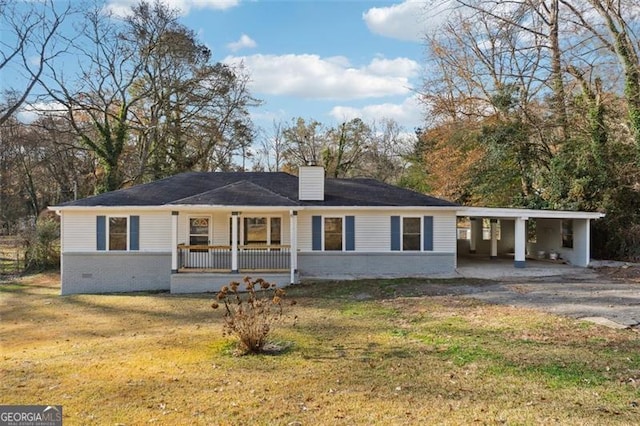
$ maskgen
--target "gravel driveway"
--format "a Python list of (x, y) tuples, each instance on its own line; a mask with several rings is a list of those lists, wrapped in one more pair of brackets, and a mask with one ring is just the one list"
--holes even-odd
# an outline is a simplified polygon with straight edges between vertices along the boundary
[(459, 275), (467, 277), (497, 279), (499, 283), (476, 286), (461, 286), (455, 289), (453, 293), (493, 303), (538, 309), (547, 312), (587, 320), (615, 328), (633, 328), (640, 331), (640, 281), (631, 279), (620, 279), (609, 273), (603, 273), (596, 269), (575, 268), (564, 265), (560, 268), (543, 268), (547, 265), (540, 265), (514, 272), (513, 266), (509, 263), (507, 267), (501, 264), (486, 269), (486, 265), (468, 265), (458, 268)]

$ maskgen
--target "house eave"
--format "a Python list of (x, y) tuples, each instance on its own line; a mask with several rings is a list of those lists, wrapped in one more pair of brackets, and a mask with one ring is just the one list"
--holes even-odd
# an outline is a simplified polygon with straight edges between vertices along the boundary
[(199, 205), (165, 204), (157, 206), (138, 206), (134, 205), (120, 206), (48, 206), (49, 210), (58, 212), (65, 211), (85, 212), (95, 210), (107, 210), (117, 212), (136, 210), (137, 211), (199, 211), (211, 209), (235, 211), (235, 210), (246, 211), (281, 211), (285, 210), (302, 211), (323, 211), (356, 210), (399, 211), (422, 210), (434, 210), (446, 212), (456, 212), (461, 206), (351, 206), (347, 205), (339, 206), (328, 206), (324, 205), (312, 206), (261, 206), (235, 205), (219, 205), (205, 204)]
[(605, 217), (605, 213), (596, 212), (574, 211), (550, 210), (521, 209), (513, 208), (500, 208), (478, 207), (459, 207), (457, 210), (457, 215), (462, 216), (479, 217), (501, 219), (512, 219), (516, 218), (527, 219), (531, 218), (544, 219), (599, 219)]

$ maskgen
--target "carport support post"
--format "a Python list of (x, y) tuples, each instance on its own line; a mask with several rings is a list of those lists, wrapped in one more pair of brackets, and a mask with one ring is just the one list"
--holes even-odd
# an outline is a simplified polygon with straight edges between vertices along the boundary
[(491, 239), (490, 244), (490, 258), (492, 259), (496, 259), (497, 257), (497, 219), (490, 219), (490, 235)]
[(517, 217), (515, 220), (515, 230), (514, 234), (515, 239), (514, 246), (515, 251), (514, 266), (517, 268), (525, 268), (526, 247), (526, 243), (527, 239), (526, 234), (526, 218), (522, 217)]
[(232, 255), (231, 260), (232, 258), (232, 263), (231, 267), (232, 269), (231, 273), (238, 273), (238, 222), (239, 212), (232, 212)]
[(171, 264), (171, 273), (177, 273), (178, 271), (178, 219), (179, 211), (172, 211), (171, 230), (172, 251)]
[(476, 249), (477, 241), (479, 237), (478, 227), (478, 223), (482, 221), (480, 219), (480, 221), (476, 218), (471, 216), (470, 221), (470, 254), (474, 254), (476, 253)]

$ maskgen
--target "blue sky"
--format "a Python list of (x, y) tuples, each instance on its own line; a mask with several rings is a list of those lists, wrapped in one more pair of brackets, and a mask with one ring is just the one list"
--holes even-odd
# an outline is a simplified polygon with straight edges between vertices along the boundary
[[(423, 37), (427, 31), (433, 31), (444, 14), (434, 13), (431, 0), (379, 1), (355, 0), (161, 0), (166, 4), (180, 10), (182, 22), (197, 33), (201, 40), (213, 51), (213, 60), (233, 64), (244, 64), (251, 78), (250, 89), (253, 95), (265, 103), (252, 111), (252, 117), (257, 126), (269, 131), (273, 122), (286, 122), (298, 117), (317, 120), (329, 127), (358, 116), (369, 123), (387, 118), (395, 119), (408, 133), (422, 124), (423, 112), (416, 93), (420, 88), (425, 63)], [(103, 0), (107, 8), (117, 15), (125, 15), (138, 0)], [(12, 85), (16, 77), (5, 69), (4, 84)], [(22, 119), (27, 120), (28, 112), (22, 111)]]
[[(408, 131), (422, 124), (422, 111), (414, 93), (420, 86), (424, 64), (422, 36), (433, 19), (427, 19), (426, 2), (420, 1), (304, 0), (300, 1), (164, 0), (182, 11), (184, 24), (194, 30), (213, 52), (214, 60), (234, 64), (243, 63), (251, 74), (251, 92), (265, 103), (253, 111), (254, 122), (269, 129), (273, 121), (287, 121), (295, 117), (312, 118), (329, 126), (357, 116), (368, 122), (392, 117)], [(107, 4), (116, 12), (125, 11), (134, 0), (108, 0)]]

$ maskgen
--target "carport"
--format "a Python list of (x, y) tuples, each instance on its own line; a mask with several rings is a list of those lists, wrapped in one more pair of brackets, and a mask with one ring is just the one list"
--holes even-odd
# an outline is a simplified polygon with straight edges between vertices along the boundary
[(604, 217), (602, 213), (504, 208), (462, 207), (457, 213), (459, 224), (457, 235), (457, 250), (458, 256), (470, 255), (483, 256), (493, 259), (500, 257), (512, 257), (515, 268), (525, 268), (527, 259), (543, 259), (564, 261), (575, 266), (587, 267), (590, 262), (590, 221)]

